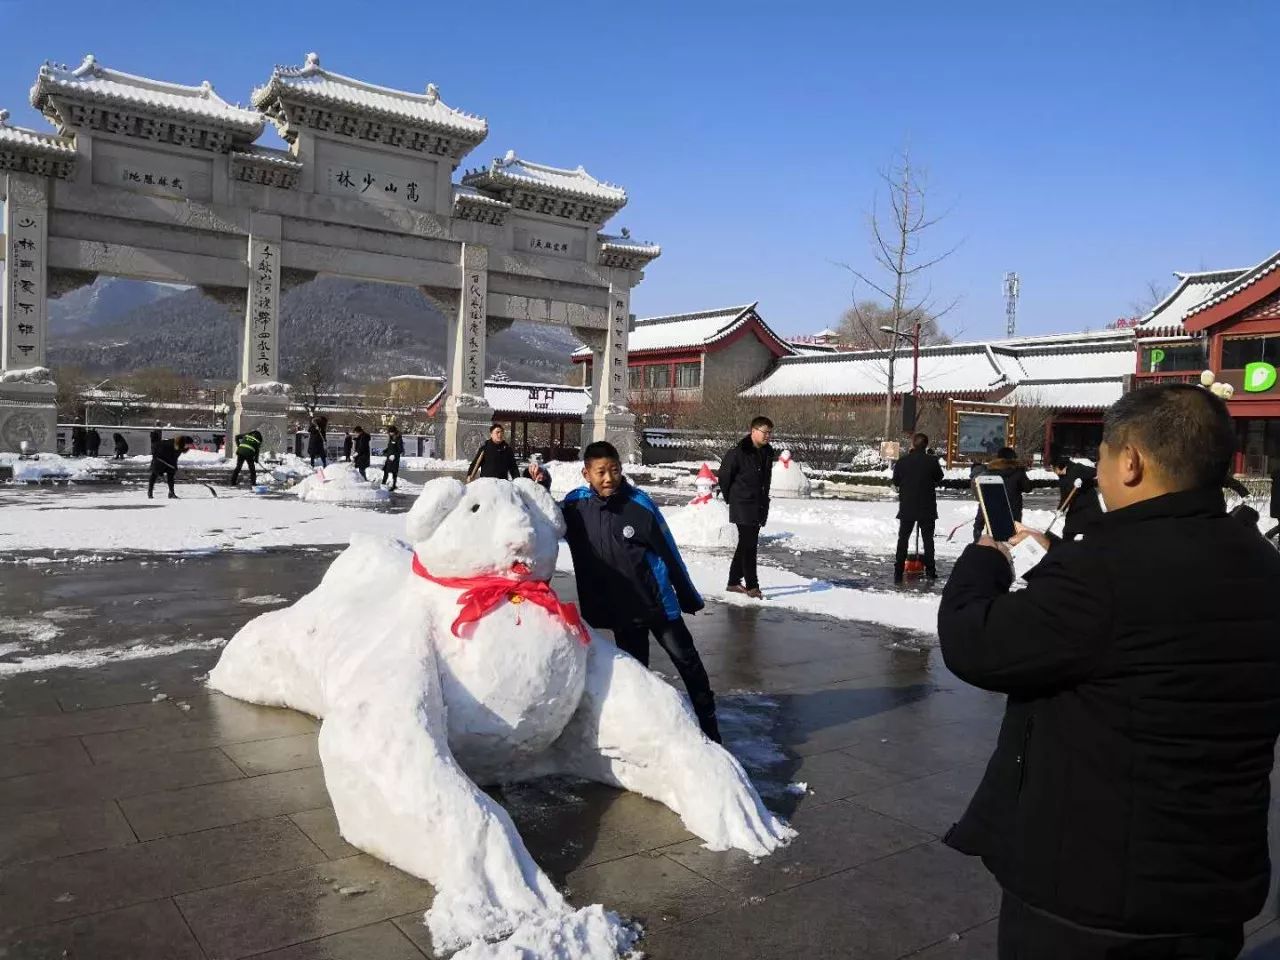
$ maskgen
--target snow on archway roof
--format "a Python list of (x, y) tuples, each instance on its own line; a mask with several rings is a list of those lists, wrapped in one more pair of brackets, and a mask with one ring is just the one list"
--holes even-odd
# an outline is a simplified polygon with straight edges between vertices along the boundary
[(619, 209), (627, 203), (627, 195), (622, 187), (599, 180), (591, 175), (580, 165), (573, 169), (558, 168), (521, 159), (511, 150), (503, 158), (494, 158), (489, 167), (468, 171), (462, 178), (462, 183), (484, 189), (499, 189), (512, 186), (525, 188), (533, 192), (545, 192), (589, 199)]
[(208, 81), (192, 86), (150, 79), (107, 68), (98, 63), (93, 55), (87, 55), (77, 68), (48, 62), (41, 67), (30, 93), (31, 104), (60, 125), (63, 121), (50, 97), (64, 96), (77, 101), (92, 101), (100, 104), (147, 110), (230, 128), (254, 140), (264, 129), (265, 119), (258, 111), (233, 105), (219, 96)]
[(477, 144), (487, 137), (488, 121), (449, 106), (441, 100), (436, 84), (428, 84), (425, 93), (418, 94), (372, 84), (322, 68), (317, 54), (309, 53), (302, 67), (276, 66), (266, 84), (253, 90), (250, 101), (262, 110), (281, 99), (296, 98), (328, 105), (348, 108), (358, 113), (376, 114), (428, 129), (443, 130)]

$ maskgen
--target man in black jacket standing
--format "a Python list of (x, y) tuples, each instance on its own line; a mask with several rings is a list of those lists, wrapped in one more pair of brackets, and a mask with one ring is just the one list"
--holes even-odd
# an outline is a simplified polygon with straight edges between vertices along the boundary
[(718, 476), (721, 493), (729, 508), (731, 522), (737, 527), (738, 541), (730, 567), (727, 590), (763, 600), (758, 581), (757, 556), (760, 529), (768, 521), (769, 495), (774, 454), (769, 442), (773, 429), (772, 420), (760, 415), (751, 421), (749, 434), (723, 456)]
[(914, 529), (919, 526), (926, 575), (931, 579), (937, 578), (934, 549), (935, 526), (937, 517), (936, 487), (942, 482), (944, 475), (938, 459), (928, 453), (929, 438), (926, 434), (916, 433), (912, 438), (911, 451), (894, 465), (892, 482), (899, 494), (899, 508), (897, 514), (899, 529), (894, 568), (894, 583), (902, 583), (910, 538)]
[(353, 448), (354, 452), (353, 466), (363, 479), (367, 479), (366, 471), (371, 461), (371, 436), (358, 424), (355, 428)]
[(467, 482), (482, 477), (515, 480), (519, 473), (513, 450), (505, 440), (505, 431), (502, 425), (495, 423), (490, 427), (489, 438), (481, 445), (468, 469)]
[[(1074, 461), (1066, 457), (1059, 457), (1052, 460), (1051, 468), (1059, 480), (1059, 511), (1066, 505), (1063, 538), (1073, 540), (1077, 534), (1082, 534), (1102, 516), (1097, 490), (1097, 469)], [(1081, 482), (1078, 492), (1075, 486), (1077, 479)]]
[(1195, 385), (1163, 385), (1127, 393), (1106, 415), (1097, 477), (1106, 512), (1081, 541), (1053, 543), (1020, 592), (1007, 593), (1013, 578), (1007, 556), (987, 538), (965, 549), (945, 589), (938, 619), (944, 661), (958, 677), (1008, 697), (1004, 721), (982, 784), (945, 842), (962, 852), (980, 856), (1005, 889), (998, 934), (1000, 958), (1232, 958), (1242, 945), (1242, 924), (1263, 906), (1269, 887), (1267, 828), (1273, 750), (1280, 727), (1280, 558), (1255, 531), (1226, 514), (1221, 482), (1235, 450), (1235, 431), (1224, 402)]

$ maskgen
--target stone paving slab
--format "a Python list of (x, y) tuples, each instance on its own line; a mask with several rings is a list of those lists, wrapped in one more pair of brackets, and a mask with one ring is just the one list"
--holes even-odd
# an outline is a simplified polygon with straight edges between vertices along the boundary
[[(965, 686), (946, 670), (934, 648), (881, 628), (771, 610), (714, 606), (690, 622), (726, 711), (725, 728), (749, 739), (738, 744), (768, 802), (801, 831), (795, 845), (757, 862), (734, 852), (710, 852), (662, 805), (602, 785), (557, 779), (490, 789), (511, 813), (532, 854), (575, 904), (600, 902), (645, 925), (643, 947), (652, 958), (839, 958), (965, 960), (994, 956), (998, 891), (980, 863), (944, 848), (939, 839), (966, 804), (994, 741), (1004, 699)], [(422, 914), (433, 896), (430, 886), (356, 850), (342, 839), (322, 779), (313, 718), (227, 699), (202, 685), (217, 650), (192, 650), (152, 659), (0, 678), (0, 960), (59, 958), (199, 960), (413, 960), (434, 955)], [(50, 575), (48, 601), (89, 609), (108, 596), (142, 598), (163, 592), (165, 578), (176, 574), (187, 597), (205, 585), (183, 626), (186, 635), (227, 636), (262, 609), (235, 601), (267, 591), (294, 599), (313, 586), (330, 555), (299, 555), (286, 564), (278, 554), (146, 565), (134, 560), (84, 565), (75, 577)], [(1275, 891), (1265, 911), (1249, 925), (1248, 958), (1280, 960), (1280, 912)], [(26, 615), (38, 607), (40, 578), (0, 582), (0, 616)], [(71, 649), (99, 645), (91, 620), (59, 620)], [(113, 607), (125, 631), (145, 615), (131, 603)], [(675, 670), (655, 646), (654, 668), (671, 679)], [(784, 788), (796, 780), (808, 784), (802, 795)]]

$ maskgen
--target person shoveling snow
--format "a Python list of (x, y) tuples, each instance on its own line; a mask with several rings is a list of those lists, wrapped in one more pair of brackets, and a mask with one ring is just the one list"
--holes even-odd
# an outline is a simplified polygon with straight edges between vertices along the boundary
[[(509, 816), (480, 786), (557, 774), (589, 778), (643, 794), (669, 806), (709, 848), (765, 856), (795, 835), (764, 806), (737, 759), (702, 735), (687, 701), (663, 680), (582, 624), (575, 606), (561, 602), (549, 586), (565, 522), (551, 495), (532, 481), (436, 479), (425, 485), (406, 522), (407, 544), (384, 538), (357, 536), (313, 592), (290, 607), (266, 613), (247, 624), (229, 643), (208, 681), (215, 690), (255, 703), (292, 707), (322, 718), (318, 749), (341, 832), (349, 843), (431, 883), (438, 893), (426, 917), (437, 952), (472, 946), (466, 956), (484, 955), (486, 941), (510, 936), (508, 957), (527, 944), (561, 943), (566, 960), (604, 960), (622, 955), (633, 940), (616, 916), (594, 906), (574, 911), (530, 856)], [(384, 596), (381, 616), (370, 623), (364, 609), (368, 595)]]

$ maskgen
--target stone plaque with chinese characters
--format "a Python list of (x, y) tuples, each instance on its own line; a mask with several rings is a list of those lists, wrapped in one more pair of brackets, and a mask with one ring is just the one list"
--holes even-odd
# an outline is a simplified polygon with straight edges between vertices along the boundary
[(208, 160), (156, 151), (141, 150), (124, 145), (99, 141), (95, 146), (93, 158), (93, 179), (96, 184), (111, 186), (154, 195), (193, 200), (209, 200), (212, 196), (212, 163)]
[(6, 266), (3, 308), (3, 367), (9, 369), (44, 365), (47, 321), (47, 254), (47, 212), (41, 208), (23, 205), (12, 200), (7, 204), (5, 222)]
[(487, 320), (487, 274), (488, 258), (486, 248), (468, 245), (464, 248), (463, 265), (463, 287), (460, 306), (463, 338), (461, 353), (463, 387), (465, 393), (475, 396), (483, 396), (484, 391), (486, 326)]
[(630, 318), (629, 310), (630, 288), (625, 286), (613, 285), (611, 289), (610, 308), (610, 328), (607, 340), (608, 387), (605, 392), (608, 402), (620, 406), (625, 406), (627, 398), (628, 364), (628, 341)]
[(250, 284), (248, 294), (246, 334), (246, 368), (249, 384), (278, 380), (278, 321), (280, 286), (280, 246), (274, 241), (251, 237), (249, 246), (250, 262)]
[(586, 233), (584, 229), (518, 218), (513, 220), (513, 250), (518, 253), (526, 253), (563, 259), (580, 260), (585, 259)]
[(317, 144), (317, 170), (316, 191), (324, 194), (435, 212), (436, 163), (416, 161), (351, 149), (335, 144)]

